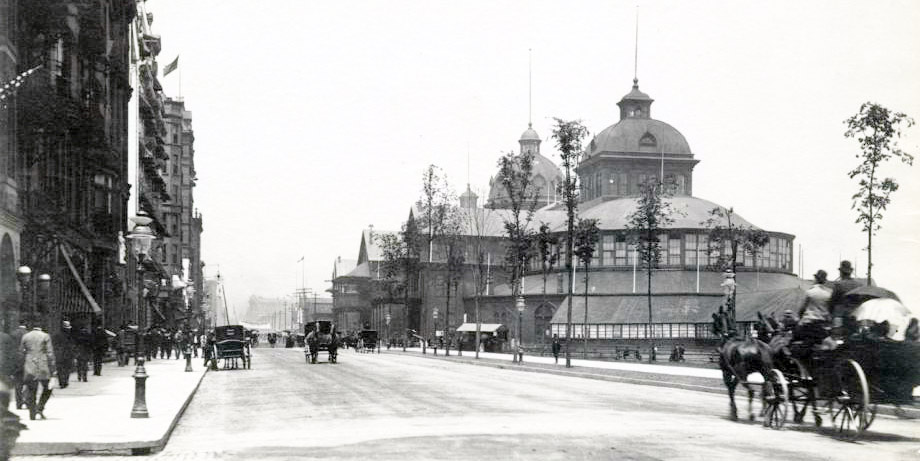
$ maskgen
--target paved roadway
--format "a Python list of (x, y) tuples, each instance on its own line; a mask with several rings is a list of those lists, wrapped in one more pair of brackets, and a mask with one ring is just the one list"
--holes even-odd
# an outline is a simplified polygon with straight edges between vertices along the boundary
[[(727, 421), (727, 397), (721, 395), (482, 367), (420, 357), (385, 353), (376, 355), (342, 352), (339, 364), (306, 365), (302, 353), (294, 349), (254, 349), (253, 369), (208, 373), (164, 451), (153, 457), (168, 459), (384, 459), (415, 460), (446, 459), (505, 459), (742, 460), (897, 459), (920, 460), (920, 422), (879, 416), (864, 439), (854, 444), (833, 439), (829, 429), (795, 426), (779, 431), (764, 428), (758, 423)], [(746, 401), (738, 408), (745, 414)]]

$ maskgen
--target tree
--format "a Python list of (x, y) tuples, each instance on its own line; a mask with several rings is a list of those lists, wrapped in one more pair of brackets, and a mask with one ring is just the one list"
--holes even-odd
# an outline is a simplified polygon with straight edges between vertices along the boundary
[(599, 238), (600, 232), (597, 219), (583, 219), (579, 218), (575, 231), (574, 248), (575, 246), (575, 254), (582, 263), (584, 267), (585, 291), (584, 324), (583, 322), (584, 350), (584, 358), (587, 359), (588, 341), (588, 303), (589, 281), (589, 267), (596, 249)]
[[(661, 257), (661, 243), (659, 239), (660, 232), (670, 226), (674, 222), (669, 193), (661, 183), (656, 181), (650, 181), (639, 186), (639, 193), (636, 210), (627, 217), (626, 227), (634, 243), (638, 258), (647, 273), (648, 331), (648, 337), (653, 339), (652, 290), (652, 275), (654, 270), (658, 268)], [(650, 363), (653, 355), (649, 353)], [(654, 339), (651, 346), (654, 348)]]
[[(503, 216), (504, 228), (509, 241), (506, 247), (505, 262), (506, 269), (509, 273), (513, 299), (517, 299), (522, 293), (521, 287), (524, 270), (528, 260), (532, 256), (533, 233), (529, 225), (532, 220), (539, 191), (534, 183), (532, 174), (535, 156), (532, 152), (526, 151), (520, 154), (508, 153), (500, 157), (498, 162), (500, 183), (508, 194), (509, 214)], [(518, 347), (522, 338), (519, 318), (517, 333)], [(515, 352), (514, 361), (518, 360), (517, 352)]]
[(901, 136), (902, 124), (909, 128), (914, 125), (914, 120), (903, 113), (892, 111), (876, 103), (866, 102), (860, 108), (859, 113), (845, 120), (847, 127), (844, 136), (848, 138), (856, 138), (860, 146), (861, 153), (855, 156), (862, 162), (847, 174), (851, 179), (859, 178), (859, 189), (852, 197), (853, 202), (852, 207), (857, 210), (858, 216), (855, 222), (863, 225), (863, 231), (868, 234), (868, 261), (867, 278), (868, 284), (872, 285), (872, 244), (873, 236), (880, 228), (879, 221), (883, 218), (882, 213), (890, 202), (890, 195), (898, 189), (899, 185), (894, 178), (889, 177), (881, 179), (877, 176), (880, 165), (893, 157), (898, 158), (904, 163), (912, 166), (913, 156), (900, 148), (896, 142)]
[(542, 276), (543, 280), (542, 293), (543, 297), (542, 304), (546, 305), (546, 295), (547, 279), (549, 274), (553, 269), (557, 263), (559, 255), (558, 252), (559, 237), (552, 233), (548, 224), (542, 221), (536, 236), (536, 247), (537, 253), (540, 259)]
[(402, 347), (404, 352), (409, 341), (409, 331), (410, 327), (409, 318), (410, 293), (412, 285), (412, 281), (416, 278), (419, 271), (419, 255), (418, 246), (419, 238), (416, 225), (411, 216), (409, 220), (404, 224), (401, 231), (397, 234), (382, 233), (375, 236), (381, 249), (382, 255), (381, 266), (384, 282), (391, 298), (400, 293), (403, 295), (405, 321), (406, 319), (405, 340)]
[(479, 358), (481, 334), (481, 319), (480, 306), (481, 296), (485, 293), (490, 282), (491, 274), (491, 258), (488, 246), (488, 238), (498, 231), (492, 216), (493, 210), (486, 208), (472, 208), (463, 211), (471, 238), (472, 250), (474, 257), (472, 274), (474, 289), (474, 302), (475, 310), (474, 315), (476, 323), (475, 342), (475, 358)]
[(588, 130), (578, 121), (567, 121), (557, 118), (552, 137), (556, 140), (556, 146), (560, 153), (564, 175), (564, 181), (559, 186), (567, 213), (566, 248), (564, 255), (566, 267), (566, 271), (569, 275), (566, 332), (566, 348), (565, 352), (566, 366), (571, 368), (570, 340), (572, 333), (572, 297), (574, 289), (573, 264), (575, 216), (578, 200), (578, 189), (577, 178), (573, 173), (579, 159), (583, 152), (583, 140), (588, 134)]
[(456, 285), (462, 277), (465, 260), (465, 242), (463, 234), (463, 224), (459, 208), (452, 204), (448, 204), (444, 207), (446, 211), (441, 229), (441, 242), (445, 251), (446, 260), (445, 265), (447, 275), (446, 282), (445, 331), (447, 335), (444, 355), (449, 356), (450, 345), (452, 338), (450, 327), (451, 318), (450, 314), (451, 288), (456, 292)]
[[(716, 261), (709, 264), (720, 271), (729, 270), (737, 277), (738, 255), (747, 254), (751, 256), (755, 267), (761, 250), (769, 241), (769, 234), (762, 230), (743, 224), (739, 224), (735, 218), (733, 208), (725, 208), (718, 206), (709, 211), (710, 218), (700, 223), (709, 230), (707, 254), (711, 257), (716, 254)], [(732, 287), (727, 295), (726, 306), (730, 330), (734, 330), (735, 320), (736, 292)]]
[[(446, 177), (438, 166), (431, 164), (424, 171), (422, 177), (422, 194), (416, 205), (419, 212), (418, 216), (420, 228), (424, 230), (426, 236), (427, 260), (429, 264), (433, 263), (434, 249), (434, 242), (440, 238), (444, 233), (452, 207), (456, 199), (447, 182)], [(426, 320), (425, 306), (422, 307), (421, 317)]]

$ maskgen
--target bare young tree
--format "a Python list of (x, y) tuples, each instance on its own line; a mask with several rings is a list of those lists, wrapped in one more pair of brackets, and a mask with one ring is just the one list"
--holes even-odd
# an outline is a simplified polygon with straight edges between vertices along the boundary
[(542, 286), (542, 293), (543, 297), (542, 304), (545, 305), (547, 301), (546, 294), (547, 280), (549, 274), (557, 264), (559, 255), (558, 252), (559, 237), (552, 233), (548, 224), (542, 221), (536, 236), (536, 245), (537, 253), (540, 259), (543, 285)]
[[(506, 247), (505, 266), (510, 276), (510, 285), (512, 292), (512, 299), (517, 299), (521, 295), (523, 274), (528, 260), (532, 256), (533, 232), (530, 226), (534, 213), (538, 196), (540, 192), (534, 183), (532, 174), (535, 156), (532, 152), (526, 151), (520, 154), (508, 153), (499, 158), (499, 181), (508, 196), (509, 213), (503, 217), (505, 231), (509, 241)], [(519, 349), (515, 353), (514, 362), (518, 361), (521, 342), (521, 331), (519, 318), (516, 337)]]
[(575, 215), (577, 210), (578, 196), (578, 185), (574, 170), (580, 157), (583, 153), (583, 140), (588, 134), (588, 130), (578, 121), (567, 121), (557, 118), (552, 137), (556, 139), (556, 146), (560, 154), (564, 176), (564, 181), (559, 187), (567, 213), (566, 250), (564, 254), (566, 271), (569, 275), (566, 332), (566, 344), (565, 355), (566, 367), (571, 367), (570, 339), (572, 335), (572, 297), (574, 290), (573, 263)]
[(490, 283), (492, 266), (489, 243), (490, 237), (499, 231), (493, 216), (493, 210), (486, 208), (472, 208), (461, 211), (466, 220), (467, 230), (470, 240), (470, 246), (473, 256), (471, 263), (473, 266), (472, 275), (474, 290), (474, 316), (476, 324), (475, 339), (475, 358), (479, 358), (481, 335), (481, 297), (485, 294)]
[(403, 351), (405, 351), (409, 341), (410, 317), (410, 293), (412, 286), (412, 281), (416, 279), (419, 269), (419, 253), (418, 248), (419, 238), (415, 221), (410, 219), (403, 226), (401, 231), (397, 234), (382, 233), (375, 236), (381, 248), (382, 255), (381, 268), (383, 272), (383, 279), (392, 298), (397, 292), (403, 295), (404, 310), (406, 326), (404, 333)]
[[(755, 266), (761, 249), (769, 242), (769, 236), (765, 231), (747, 225), (739, 224), (735, 218), (733, 208), (726, 208), (718, 206), (709, 211), (710, 217), (700, 224), (708, 229), (709, 240), (706, 253), (711, 257), (715, 255), (717, 259), (709, 265), (721, 271), (731, 269), (733, 276), (737, 278), (738, 256), (748, 254), (752, 256), (752, 260)], [(730, 331), (735, 329), (735, 316), (736, 294), (733, 288), (728, 297), (726, 308)]]
[[(637, 202), (637, 208), (628, 216), (626, 227), (634, 242), (639, 260), (647, 273), (648, 331), (647, 337), (651, 339), (651, 347), (654, 351), (653, 315), (652, 310), (652, 273), (659, 267), (661, 256), (661, 243), (659, 239), (660, 232), (668, 228), (674, 222), (672, 210), (667, 189), (658, 181), (650, 181), (639, 186), (640, 193)], [(651, 363), (653, 354), (649, 353), (649, 360)]]
[(444, 220), (441, 224), (441, 234), (439, 240), (444, 249), (446, 277), (445, 329), (446, 337), (445, 355), (449, 356), (450, 347), (453, 337), (450, 327), (451, 318), (450, 311), (452, 290), (456, 293), (457, 285), (462, 277), (465, 260), (464, 250), (466, 245), (463, 233), (463, 224), (459, 208), (452, 204), (445, 204)]
[[(418, 227), (420, 234), (424, 232), (427, 252), (427, 262), (430, 266), (434, 261), (435, 241), (443, 236), (450, 217), (450, 213), (456, 208), (452, 206), (456, 201), (456, 197), (451, 189), (443, 172), (438, 166), (431, 164), (424, 171), (422, 177), (422, 194), (416, 204), (418, 212)], [(422, 319), (427, 319), (427, 306), (422, 304), (420, 314)], [(424, 289), (425, 284), (419, 282), (420, 289)], [(420, 272), (419, 277), (423, 276)]]
[(584, 267), (585, 293), (584, 305), (584, 319), (582, 332), (584, 337), (584, 344), (583, 357), (587, 360), (588, 344), (588, 305), (589, 283), (589, 267), (596, 249), (599, 238), (600, 232), (597, 219), (583, 219), (579, 218), (575, 231), (575, 254), (582, 263)]
[(882, 179), (878, 177), (878, 169), (880, 165), (893, 157), (898, 158), (904, 163), (912, 166), (913, 156), (898, 147), (897, 141), (901, 136), (901, 127), (905, 124), (907, 129), (914, 125), (914, 120), (903, 113), (892, 111), (876, 103), (866, 102), (860, 108), (860, 112), (844, 121), (848, 128), (843, 135), (848, 138), (856, 138), (859, 143), (861, 152), (855, 156), (862, 162), (848, 173), (851, 179), (859, 178), (859, 189), (852, 197), (853, 202), (852, 207), (859, 213), (855, 223), (861, 223), (868, 236), (868, 256), (867, 283), (872, 286), (872, 250), (873, 236), (880, 228), (879, 222), (883, 217), (882, 213), (890, 202), (890, 195), (898, 189), (899, 185), (894, 178), (889, 177)]

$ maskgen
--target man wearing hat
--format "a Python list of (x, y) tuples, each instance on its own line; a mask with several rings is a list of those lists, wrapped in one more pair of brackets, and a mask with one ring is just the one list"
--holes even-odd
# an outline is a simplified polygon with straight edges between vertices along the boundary
[(835, 282), (833, 291), (829, 301), (829, 306), (832, 317), (837, 318), (846, 318), (854, 306), (847, 306), (845, 296), (847, 293), (863, 285), (851, 277), (853, 271), (852, 264), (847, 260), (842, 260), (838, 269), (840, 276)]
[(810, 343), (817, 343), (827, 336), (826, 328), (831, 320), (828, 303), (834, 288), (827, 282), (827, 272), (819, 269), (814, 275), (814, 284), (806, 293), (806, 297), (799, 311), (800, 321), (794, 332), (794, 340), (803, 340)]
[[(49, 386), (49, 381), (56, 371), (54, 351), (51, 337), (36, 325), (22, 337), (20, 348), (24, 355), (24, 369), (23, 373), (26, 390), (26, 404), (30, 412), (30, 419), (34, 420), (38, 416), (45, 419), (43, 412), (46, 404), (52, 392)], [(39, 384), (42, 388), (42, 393), (38, 393)]]
[(55, 362), (57, 366), (58, 377), (61, 390), (69, 386), (69, 377), (73, 369), (73, 364), (75, 357), (75, 346), (72, 327), (69, 321), (64, 320), (60, 331), (55, 334), (52, 338), (55, 354)]

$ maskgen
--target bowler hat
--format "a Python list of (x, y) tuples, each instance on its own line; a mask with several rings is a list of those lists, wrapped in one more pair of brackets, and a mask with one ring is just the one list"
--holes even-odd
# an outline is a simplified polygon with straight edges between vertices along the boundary
[(68, 321), (63, 321), (62, 324), (62, 328), (67, 329), (71, 329), (71, 323)]
[(843, 260), (842, 262), (841, 260), (840, 266), (838, 269), (840, 272), (849, 274), (853, 272), (853, 270), (851, 262), (847, 260)]
[(827, 276), (827, 272), (823, 270), (818, 270), (814, 275), (815, 280), (826, 280)]

